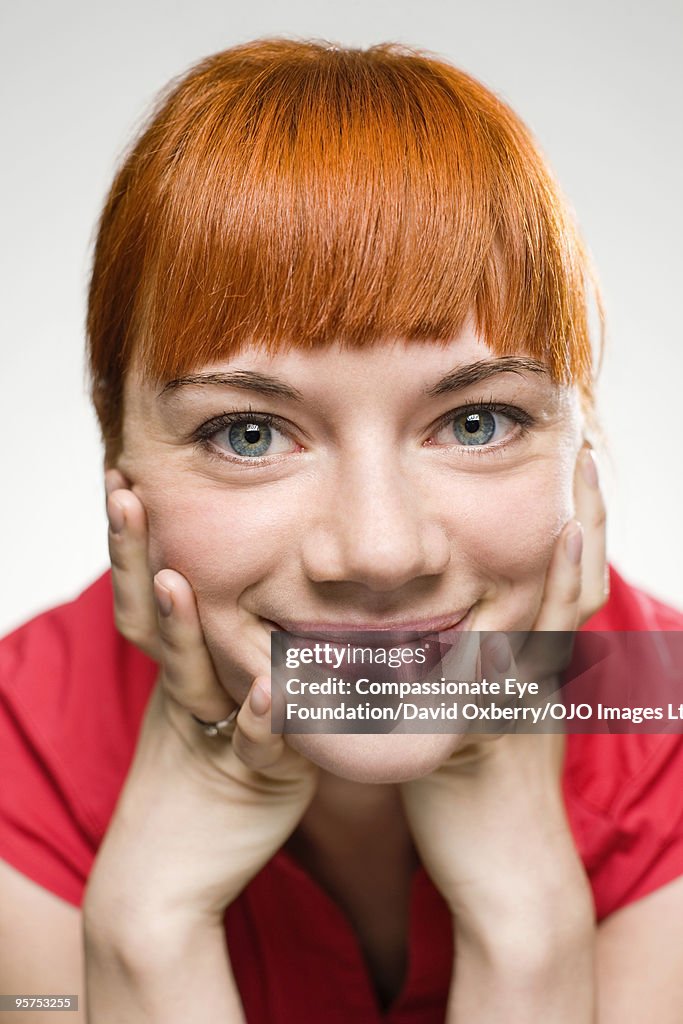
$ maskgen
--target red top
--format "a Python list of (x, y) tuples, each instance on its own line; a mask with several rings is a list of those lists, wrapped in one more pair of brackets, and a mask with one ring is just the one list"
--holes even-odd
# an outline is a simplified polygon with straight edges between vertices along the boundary
[[(80, 905), (85, 882), (132, 758), (141, 719), (158, 667), (115, 631), (112, 591), (108, 570), (74, 600), (40, 614), (0, 641), (0, 856), (42, 886), (75, 905)], [(404, 987), (388, 1013), (381, 1013), (359, 943), (345, 914), (287, 853), (280, 850), (226, 911), (226, 930), (232, 965), (250, 1024), (348, 1024), (436, 1024), (444, 1019), (452, 959), (451, 921), (445, 905), (421, 865), (412, 879), (408, 969)], [(593, 890), (598, 919), (683, 874), (683, 736), (630, 734), (592, 735), (569, 735), (563, 785), (571, 828)], [(611, 596), (607, 606), (583, 628), (600, 630), (683, 630), (683, 616), (633, 587), (611, 569)]]

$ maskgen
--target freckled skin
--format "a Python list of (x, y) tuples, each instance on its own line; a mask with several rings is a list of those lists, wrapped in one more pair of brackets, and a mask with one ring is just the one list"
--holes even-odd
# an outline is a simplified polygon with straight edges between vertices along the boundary
[[(266, 620), (332, 621), (433, 618), (474, 608), (471, 629), (528, 629), (540, 606), (544, 577), (556, 537), (571, 515), (574, 461), (581, 443), (581, 417), (574, 389), (561, 389), (544, 375), (504, 373), (456, 394), (426, 398), (423, 391), (455, 366), (495, 357), (468, 325), (450, 344), (388, 342), (364, 351), (343, 351), (337, 344), (317, 353), (282, 352), (270, 357), (255, 346), (210, 369), (242, 368), (276, 375), (303, 393), (303, 403), (216, 387), (184, 389), (170, 410), (156, 398), (161, 387), (144, 386), (135, 367), (126, 380), (123, 454), (118, 464), (145, 505), (148, 514), (151, 570), (169, 567), (183, 573), (194, 589), (207, 644), (224, 687), (241, 702), (255, 674), (270, 671), (270, 638)], [(289, 735), (288, 741), (329, 772), (358, 782), (397, 782), (433, 771), (459, 745), (461, 735)], [(209, 457), (186, 440), (194, 429), (225, 411), (250, 409), (281, 417), (296, 429), (268, 466), (246, 467)], [(519, 439), (516, 424), (504, 420), (499, 436), (514, 438), (496, 454), (473, 454), (458, 447), (451, 428), (435, 425), (450, 410), (488, 400), (520, 407), (536, 418), (536, 426)], [(223, 452), (231, 452), (225, 430), (213, 441)]]

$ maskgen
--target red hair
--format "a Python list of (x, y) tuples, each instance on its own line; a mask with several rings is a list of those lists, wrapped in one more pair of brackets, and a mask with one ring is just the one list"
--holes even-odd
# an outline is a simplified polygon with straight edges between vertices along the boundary
[(587, 309), (587, 284), (594, 285), (602, 334), (602, 308), (589, 261), (566, 203), (526, 127), (507, 105), (469, 75), (426, 53), (397, 44), (379, 44), (364, 50), (284, 39), (262, 39), (234, 47), (202, 61), (169, 87), (116, 175), (99, 223), (90, 287), (87, 326), (91, 389), (110, 463), (120, 453), (124, 377), (135, 355), (147, 380), (164, 381), (233, 355), (246, 343), (309, 349), (336, 341), (356, 347), (391, 338), (449, 341), (473, 311), (478, 330), (495, 352), (502, 355), (523, 351), (547, 364), (556, 381), (577, 383), (586, 408), (592, 405), (593, 361)]

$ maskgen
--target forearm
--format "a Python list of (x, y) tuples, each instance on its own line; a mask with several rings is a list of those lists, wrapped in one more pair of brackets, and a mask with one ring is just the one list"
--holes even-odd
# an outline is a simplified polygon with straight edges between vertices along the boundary
[(101, 929), (85, 927), (85, 947), (87, 1014), (88, 1024), (203, 1024), (207, 1021), (220, 1021), (224, 1024), (244, 1024), (245, 1017), (232, 972), (222, 926), (202, 924), (181, 929), (159, 929), (154, 937), (137, 936), (135, 941), (103, 934)]
[(595, 958), (595, 926), (587, 915), (568, 926), (552, 929), (536, 926), (529, 920), (522, 920), (517, 929), (503, 926), (500, 930), (490, 929), (486, 932), (460, 927), (454, 921), (455, 959), (446, 1024), (527, 1024), (531, 1021), (542, 1021), (546, 1024), (596, 1024)]

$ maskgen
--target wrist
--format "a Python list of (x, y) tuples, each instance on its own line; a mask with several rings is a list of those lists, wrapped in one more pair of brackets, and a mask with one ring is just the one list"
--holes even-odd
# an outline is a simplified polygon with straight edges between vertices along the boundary
[(596, 925), (593, 898), (588, 880), (577, 858), (569, 857), (565, 862), (535, 862), (532, 858), (523, 864), (519, 872), (499, 871), (484, 884), (461, 886), (448, 902), (457, 936), (497, 957), (505, 956), (509, 951), (518, 951), (522, 942), (531, 963), (542, 962), (545, 953), (562, 955), (563, 950), (570, 950), (588, 940), (592, 941)]
[(86, 897), (82, 907), (83, 932), (86, 948), (116, 959), (124, 969), (153, 971), (158, 964), (164, 967), (176, 957), (181, 956), (197, 942), (224, 942), (223, 920), (217, 916), (145, 902), (136, 904), (120, 903), (115, 909), (108, 900), (97, 900)]
[(544, 902), (531, 899), (526, 901), (520, 896), (519, 900), (497, 903), (496, 908), (485, 908), (479, 913), (461, 913), (453, 916), (454, 937), (459, 956), (465, 950), (500, 972), (511, 966), (532, 976), (553, 969), (559, 962), (580, 952), (593, 949), (596, 933), (595, 917), (592, 902), (583, 899), (577, 900), (557, 899)]
[(207, 1020), (221, 1020), (229, 1024), (244, 1024), (244, 1014), (230, 963), (223, 926), (201, 921), (178, 923), (158, 919), (136, 933), (131, 928), (123, 929), (84, 922), (84, 946), (88, 1020), (95, 1024), (203, 1024)]
[(197, 891), (170, 872), (143, 873), (135, 863), (124, 862), (117, 864), (114, 856), (103, 857), (101, 849), (86, 887), (82, 908), (84, 927), (94, 940), (125, 946), (138, 942), (140, 936), (146, 936), (152, 944), (163, 946), (164, 942), (196, 931), (200, 933), (222, 925), (226, 908), (239, 895), (240, 887), (236, 881), (231, 888), (227, 882), (221, 885), (220, 892), (210, 893)]
[(444, 897), (454, 915), (476, 920), (481, 915), (483, 927), (492, 919), (499, 925), (502, 912), (513, 919), (525, 916), (542, 922), (559, 918), (593, 921), (594, 913), (591, 889), (571, 831), (559, 789), (546, 781), (534, 789), (508, 794), (501, 785), (501, 799), (490, 811), (488, 822), (471, 824), (466, 838), (454, 842), (447, 854), (442, 875), (447, 884)]
[(596, 932), (593, 914), (559, 902), (554, 908), (556, 916), (550, 914), (512, 917), (504, 908), (499, 913), (497, 927), (483, 928), (480, 922), (454, 920), (455, 960), (447, 1021), (497, 1022), (503, 1020), (508, 1024), (527, 1024), (531, 1019), (576, 1024), (595, 1024), (595, 958)]

